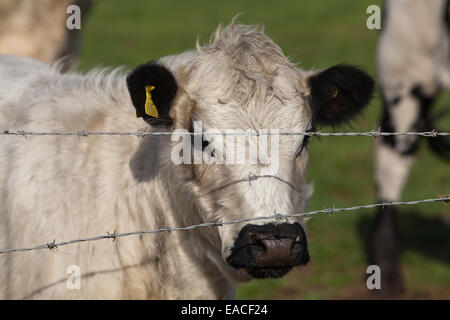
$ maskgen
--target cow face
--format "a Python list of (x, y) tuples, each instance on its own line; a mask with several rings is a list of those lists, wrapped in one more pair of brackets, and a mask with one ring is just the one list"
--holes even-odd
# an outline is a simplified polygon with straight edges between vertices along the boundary
[[(247, 221), (221, 227), (199, 229), (208, 244), (221, 254), (221, 262), (227, 271), (238, 280), (244, 281), (252, 278), (281, 277), (293, 267), (305, 264), (310, 260), (303, 220), (297, 217), (278, 220), (250, 220), (262, 216), (304, 212), (312, 188), (306, 183), (305, 176), (308, 161), (307, 136), (276, 134), (290, 131), (305, 132), (322, 125), (336, 125), (349, 120), (359, 113), (368, 102), (373, 90), (373, 80), (357, 68), (342, 64), (320, 72), (304, 72), (293, 65), (284, 57), (279, 47), (260, 31), (249, 27), (231, 25), (219, 31), (211, 44), (198, 50), (197, 54), (182, 68), (174, 71), (175, 77), (160, 65), (152, 64), (137, 69), (128, 77), (128, 86), (138, 114), (145, 113), (145, 86), (169, 88), (159, 99), (166, 103), (159, 113), (170, 121), (171, 129), (187, 132), (199, 132), (198, 136), (184, 136), (173, 140), (173, 148), (178, 148), (174, 155), (180, 156), (171, 170), (176, 171), (177, 184), (183, 186), (186, 201), (181, 205), (187, 212), (191, 202), (195, 204), (195, 213), (185, 224), (249, 219)], [(134, 87), (139, 87), (141, 99), (135, 103)], [(255, 131), (273, 133), (264, 135), (250, 135)], [(190, 144), (190, 149), (179, 148)], [(174, 89), (177, 96), (172, 101)]]

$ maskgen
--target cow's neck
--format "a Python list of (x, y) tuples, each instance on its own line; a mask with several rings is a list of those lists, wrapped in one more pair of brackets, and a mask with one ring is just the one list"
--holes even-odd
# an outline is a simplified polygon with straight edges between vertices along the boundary
[[(169, 251), (156, 253), (164, 258), (163, 264), (169, 267), (174, 278), (166, 282), (164, 290), (169, 298), (202, 298), (210, 299), (233, 298), (236, 282), (227, 276), (227, 268), (219, 250), (212, 244), (217, 236), (217, 230), (210, 228), (199, 228), (194, 230), (170, 232), (161, 237), (165, 243), (162, 247)], [(154, 214), (158, 217), (159, 225), (154, 228), (175, 227), (185, 227), (190, 225), (199, 224), (203, 222), (190, 194), (182, 189), (182, 184), (168, 179), (157, 179), (157, 183), (152, 183), (153, 192), (161, 195), (152, 206), (155, 210)], [(190, 285), (189, 297), (179, 296), (179, 285)], [(171, 177), (166, 170), (170, 170), (170, 165), (162, 173), (161, 177)]]

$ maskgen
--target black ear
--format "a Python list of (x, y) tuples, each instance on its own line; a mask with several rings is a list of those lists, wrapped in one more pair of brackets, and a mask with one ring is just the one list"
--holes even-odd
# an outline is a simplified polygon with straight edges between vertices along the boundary
[(313, 124), (336, 126), (350, 120), (364, 109), (370, 100), (374, 90), (374, 80), (363, 71), (355, 67), (347, 65), (337, 65), (310, 77), (308, 80), (311, 92), (310, 97), (310, 102), (313, 113)]
[[(131, 98), (132, 102), (136, 109), (136, 113), (137, 117), (141, 117), (145, 120), (160, 119), (170, 123), (169, 111), (171, 106), (172, 101), (178, 89), (176, 81), (172, 73), (165, 67), (155, 62), (150, 62), (139, 66), (128, 75), (127, 80), (127, 85)], [(146, 103), (147, 105), (147, 113), (146, 110)]]

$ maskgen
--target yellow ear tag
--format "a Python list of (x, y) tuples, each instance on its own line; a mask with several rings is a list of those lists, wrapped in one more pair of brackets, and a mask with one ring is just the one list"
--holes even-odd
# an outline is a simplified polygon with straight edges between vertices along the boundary
[(335, 90), (332, 95), (333, 98), (337, 98), (335, 97), (337, 96), (339, 92), (338, 89), (335, 89)]
[(145, 87), (146, 93), (145, 112), (148, 115), (152, 117), (157, 118), (159, 117), (158, 111), (152, 99), (151, 94), (151, 90), (152, 92), (155, 88), (155, 87), (150, 85)]

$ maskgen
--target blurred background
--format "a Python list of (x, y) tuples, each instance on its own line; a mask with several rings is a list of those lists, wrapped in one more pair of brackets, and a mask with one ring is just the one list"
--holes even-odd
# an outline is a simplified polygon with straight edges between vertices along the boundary
[[(379, 31), (366, 28), (367, 6), (374, 4), (382, 6), (382, 0), (322, 0), (318, 1), (282, 0), (276, 2), (267, 0), (229, 0), (225, 1), (195, 0), (188, 1), (94, 0), (88, 13), (81, 16), (81, 33), (78, 70), (85, 71), (97, 66), (115, 66), (124, 65), (130, 68), (141, 63), (194, 48), (196, 39), (205, 44), (220, 23), (228, 24), (236, 14), (241, 13), (238, 19), (239, 24), (265, 24), (267, 34), (278, 43), (290, 59), (304, 69), (321, 69), (343, 62), (358, 65), (376, 77), (375, 58)], [(307, 222), (309, 236), (311, 261), (307, 268), (293, 271), (283, 279), (254, 281), (238, 286), (237, 299), (343, 299), (376, 298), (366, 287), (366, 242), (375, 210), (361, 210), (356, 212), (316, 215)], [(399, 208), (400, 261), (407, 291), (399, 298), (450, 299), (450, 206), (439, 203)], [(373, 176), (373, 159), (374, 139), (365, 137), (325, 137), (320, 139), (314, 138), (309, 145), (310, 161), (308, 176), (316, 188), (309, 202), (310, 211), (334, 206), (341, 207), (372, 203), (377, 201)], [(450, 193), (450, 166), (430, 152), (424, 140), (401, 200), (426, 199)], [(337, 131), (370, 131), (378, 128), (382, 109), (381, 100), (378, 93), (367, 110), (352, 126), (338, 128)], [(450, 95), (442, 92), (435, 103), (434, 112), (443, 111), (450, 103)], [(440, 118), (437, 127), (448, 131), (450, 127), (450, 114)], [(322, 131), (332, 131), (331, 127)]]

